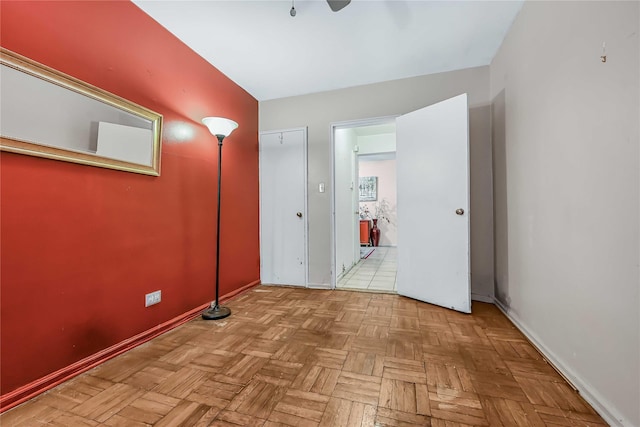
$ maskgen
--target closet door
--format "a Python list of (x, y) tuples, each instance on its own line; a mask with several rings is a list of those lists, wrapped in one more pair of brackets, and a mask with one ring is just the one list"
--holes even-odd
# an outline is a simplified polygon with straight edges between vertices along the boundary
[(282, 131), (260, 133), (260, 221), (261, 237), (260, 241), (261, 263), (261, 282), (265, 284), (273, 284), (307, 286), (307, 211), (306, 207), (307, 165), (306, 147), (307, 143), (306, 128)]

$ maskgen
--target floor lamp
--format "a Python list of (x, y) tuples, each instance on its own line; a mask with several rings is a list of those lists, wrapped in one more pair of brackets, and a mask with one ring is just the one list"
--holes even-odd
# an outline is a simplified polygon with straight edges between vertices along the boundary
[(215, 320), (228, 317), (231, 313), (230, 309), (219, 305), (219, 283), (220, 249), (220, 240), (221, 186), (222, 146), (224, 138), (230, 135), (238, 126), (236, 122), (229, 119), (218, 117), (207, 117), (201, 120), (208, 128), (211, 133), (217, 137), (218, 141), (218, 179), (217, 202), (216, 264), (215, 283), (215, 301), (212, 302), (210, 307), (202, 313), (202, 318), (206, 320)]

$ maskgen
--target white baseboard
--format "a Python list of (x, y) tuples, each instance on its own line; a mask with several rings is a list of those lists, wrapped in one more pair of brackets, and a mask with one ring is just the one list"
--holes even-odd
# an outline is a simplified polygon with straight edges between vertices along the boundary
[(633, 424), (622, 416), (609, 401), (602, 396), (597, 390), (573, 371), (567, 364), (562, 362), (551, 350), (544, 345), (537, 335), (530, 330), (510, 309), (506, 307), (496, 298), (494, 298), (494, 303), (505, 315), (529, 340), (547, 360), (551, 364), (553, 365), (578, 392), (594, 409), (610, 426), (621, 427), (633, 427)]
[(314, 289), (331, 289), (331, 285), (328, 283), (308, 283), (307, 286), (307, 288)]
[(476, 301), (488, 303), (494, 304), (494, 297), (492, 296), (476, 294), (472, 293), (471, 296), (472, 301)]

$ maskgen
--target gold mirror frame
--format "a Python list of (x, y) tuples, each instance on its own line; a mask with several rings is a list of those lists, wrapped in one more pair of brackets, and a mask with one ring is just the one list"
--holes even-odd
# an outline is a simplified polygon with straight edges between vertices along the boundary
[[(3, 135), (3, 131), (0, 127), (0, 150), (10, 152), (118, 170), (156, 176), (160, 176), (161, 135), (162, 121), (162, 115), (108, 92), (20, 55), (7, 49), (0, 47), (0, 64), (41, 80), (58, 86), (114, 108), (148, 122), (152, 134), (151, 160), (149, 165), (137, 163), (101, 156), (90, 151), (82, 151), (57, 147), (40, 142), (24, 140), (9, 136)], [(71, 110), (70, 115), (84, 121), (80, 110), (77, 115)], [(60, 108), (52, 102), (48, 109)], [(35, 126), (38, 122), (38, 117), (33, 117)], [(81, 126), (90, 126), (91, 123), (80, 123)], [(23, 96), (30, 96), (28, 92)]]

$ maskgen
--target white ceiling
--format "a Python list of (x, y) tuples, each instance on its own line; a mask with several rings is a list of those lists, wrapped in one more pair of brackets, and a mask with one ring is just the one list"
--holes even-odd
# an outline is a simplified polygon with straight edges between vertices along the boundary
[(325, 0), (295, 0), (296, 17), (289, 16), (292, 1), (270, 0), (244, 1), (132, 0), (143, 10), (231, 79), (260, 101), (453, 70), (489, 64), (522, 5), (522, 0), (489, 1), (353, 0), (350, 5), (338, 12), (332, 12)]

